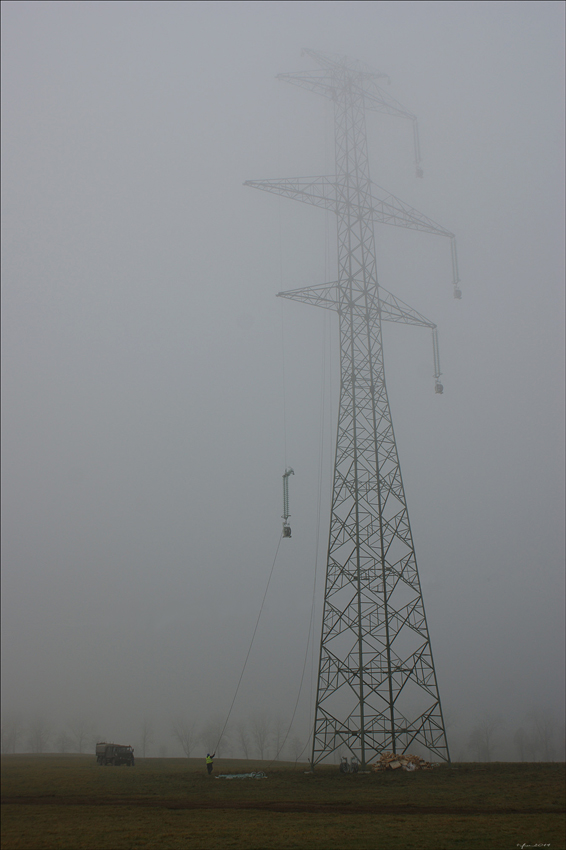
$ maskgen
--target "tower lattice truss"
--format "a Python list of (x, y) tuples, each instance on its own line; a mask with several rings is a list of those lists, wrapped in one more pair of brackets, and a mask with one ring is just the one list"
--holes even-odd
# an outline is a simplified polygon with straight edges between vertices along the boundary
[(338, 281), (284, 292), (280, 296), (337, 311), (339, 318), (341, 384), (312, 756), (312, 766), (339, 751), (354, 754), (363, 765), (384, 751), (403, 752), (424, 747), (430, 758), (449, 760), (448, 747), (385, 380), (382, 339), (382, 320), (435, 328), (430, 321), (377, 284), (374, 223), (388, 224), (445, 236), (450, 239), (455, 297), (460, 296), (454, 235), (370, 181), (365, 115), (366, 109), (407, 118), (413, 122), (417, 175), (421, 177), (416, 118), (379, 88), (377, 81), (384, 75), (341, 57), (305, 50), (320, 70), (279, 75), (280, 79), (328, 97), (334, 102), (336, 171), (334, 176), (247, 181), (246, 185), (328, 209), (337, 215)]

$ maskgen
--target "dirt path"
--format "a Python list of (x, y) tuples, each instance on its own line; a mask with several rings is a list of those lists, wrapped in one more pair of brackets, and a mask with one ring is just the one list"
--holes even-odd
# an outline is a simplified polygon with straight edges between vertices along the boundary
[(564, 809), (549, 808), (491, 807), (482, 808), (453, 806), (427, 806), (393, 805), (383, 806), (375, 805), (367, 806), (336, 804), (338, 805), (295, 801), (276, 801), (256, 802), (247, 800), (233, 801), (197, 801), (178, 799), (169, 799), (141, 797), (128, 797), (120, 798), (41, 796), (37, 797), (2, 797), (2, 805), (103, 806), (148, 807), (181, 810), (249, 810), (269, 811), (287, 813), (344, 814), (423, 815), (427, 814), (448, 815), (515, 815), (564, 814)]

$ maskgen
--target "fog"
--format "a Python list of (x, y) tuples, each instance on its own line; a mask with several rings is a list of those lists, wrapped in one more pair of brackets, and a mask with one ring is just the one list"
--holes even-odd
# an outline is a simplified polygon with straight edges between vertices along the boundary
[[(386, 374), (438, 681), (453, 758), (475, 758), (469, 737), (478, 724), (498, 723), (493, 757), (517, 759), (516, 730), (545, 717), (552, 727), (552, 758), (563, 757), (564, 727), (564, 108), (564, 6), (554, 2), (18, 2), (3, 3), (2, 475), (3, 479), (2, 707), (5, 724), (20, 723), (17, 751), (35, 749), (29, 731), (40, 723), (50, 731), (46, 748), (57, 750), (62, 731), (85, 726), (96, 737), (140, 745), (145, 722), (148, 755), (183, 754), (172, 733), (173, 718), (222, 727), (242, 676), (224, 742), (224, 754), (240, 755), (235, 725), (264, 718), (286, 730), (297, 702), (290, 738), (305, 744), (310, 732), (322, 609), (338, 378), (337, 317), (275, 297), (278, 291), (337, 279), (333, 215), (242, 186), (249, 179), (333, 173), (332, 105), (325, 99), (275, 79), (278, 73), (315, 67), (300, 47), (347, 55), (390, 75), (387, 92), (419, 117), (424, 180), (415, 179), (411, 125), (385, 115), (367, 115), (372, 179), (457, 235), (463, 299), (452, 298), (449, 240), (380, 225), (375, 228), (380, 283), (438, 325), (444, 395), (435, 395), (430, 332), (392, 324), (385, 328)], [(290, 480), (291, 540), (282, 540), (245, 671), (244, 666), (281, 533), (282, 477), (287, 464), (296, 472)], [(195, 743), (194, 754), (204, 754), (210, 735)]]

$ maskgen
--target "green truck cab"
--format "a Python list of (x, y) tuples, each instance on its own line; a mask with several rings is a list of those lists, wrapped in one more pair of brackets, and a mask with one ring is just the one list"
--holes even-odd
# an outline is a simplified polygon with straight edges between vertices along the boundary
[(133, 747), (126, 745), (121, 745), (110, 743), (102, 742), (96, 744), (96, 755), (97, 763), (101, 765), (118, 765), (125, 764), (128, 766), (134, 766), (135, 764)]

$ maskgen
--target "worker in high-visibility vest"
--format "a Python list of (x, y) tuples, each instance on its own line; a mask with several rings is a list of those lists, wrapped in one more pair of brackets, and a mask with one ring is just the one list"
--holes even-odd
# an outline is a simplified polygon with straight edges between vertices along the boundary
[(209, 776), (212, 772), (213, 768), (213, 760), (215, 756), (215, 753), (211, 754), (207, 753), (206, 759), (206, 763), (207, 769)]

